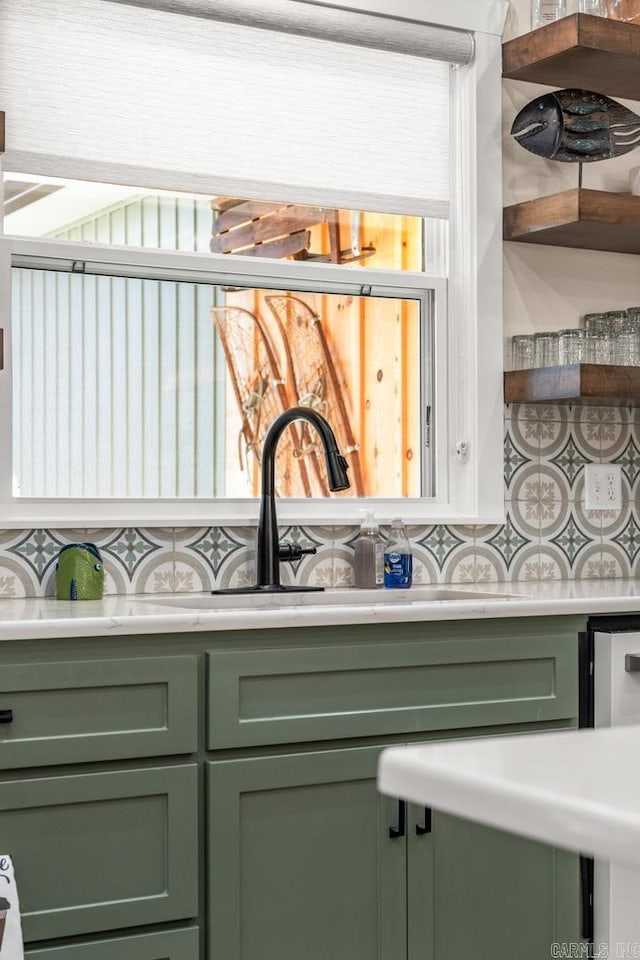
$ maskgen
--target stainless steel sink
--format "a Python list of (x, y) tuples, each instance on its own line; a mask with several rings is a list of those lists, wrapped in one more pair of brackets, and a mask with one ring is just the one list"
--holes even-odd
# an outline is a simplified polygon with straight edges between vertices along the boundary
[(310, 593), (254, 594), (243, 595), (179, 594), (155, 595), (138, 599), (149, 604), (196, 609), (228, 609), (266, 607), (336, 605), (353, 606), (374, 604), (378, 605), (391, 604), (403, 605), (421, 602), (443, 602), (447, 601), (477, 603), (520, 600), (528, 599), (525, 595), (514, 593), (505, 586), (503, 590), (497, 589), (494, 593), (479, 589), (442, 586), (418, 586), (408, 590), (362, 589), (330, 589), (323, 592)]

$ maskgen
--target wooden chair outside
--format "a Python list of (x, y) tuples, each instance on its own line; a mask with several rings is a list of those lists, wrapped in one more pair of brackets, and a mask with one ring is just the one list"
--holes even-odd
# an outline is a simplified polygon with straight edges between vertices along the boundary
[[(359, 445), (354, 435), (336, 370), (319, 315), (302, 299), (290, 294), (280, 295), (266, 295), (264, 299), (272, 314), (282, 337), (287, 365), (287, 387), (290, 397), (290, 404), (313, 407), (328, 420), (335, 432), (341, 452), (349, 459), (351, 488), (345, 492), (345, 496), (364, 496), (362, 473), (359, 456)], [(319, 450), (317, 443), (310, 439), (310, 431), (302, 431), (303, 452), (310, 452), (311, 445), (316, 454), (313, 458), (314, 473), (325, 496), (329, 493), (323, 466), (318, 458)]]
[[(258, 492), (258, 479), (255, 473), (255, 466), (260, 466), (264, 439), (273, 420), (291, 405), (269, 338), (260, 321), (251, 311), (240, 307), (212, 307), (210, 313), (223, 348), (233, 391), (241, 418), (238, 455), (241, 467), (247, 470), (254, 493)], [(296, 425), (290, 425), (283, 435), (278, 446), (276, 462), (276, 481), (278, 492), (290, 496), (311, 496), (312, 491), (306, 466), (301, 454), (299, 433)]]

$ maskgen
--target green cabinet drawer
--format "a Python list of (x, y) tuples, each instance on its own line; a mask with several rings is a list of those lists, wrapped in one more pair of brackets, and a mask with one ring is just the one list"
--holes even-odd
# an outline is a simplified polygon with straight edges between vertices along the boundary
[(576, 719), (578, 706), (576, 619), (539, 620), (489, 621), (416, 625), (424, 638), (409, 642), (399, 641), (325, 646), (209, 652), (207, 656), (208, 692), (207, 748), (211, 749), (434, 731)]
[(10, 711), (11, 721), (0, 724), (0, 769), (154, 756), (194, 752), (197, 746), (197, 658), (192, 655), (143, 659), (124, 659), (4, 665), (0, 673), (0, 711)]
[(134, 935), (136, 936), (25, 951), (25, 960), (199, 960), (199, 939), (197, 926), (185, 929)]
[(198, 915), (198, 772), (196, 764), (3, 782), (0, 786), (0, 848), (12, 853), (20, 895), (24, 937), (28, 942), (190, 918)]

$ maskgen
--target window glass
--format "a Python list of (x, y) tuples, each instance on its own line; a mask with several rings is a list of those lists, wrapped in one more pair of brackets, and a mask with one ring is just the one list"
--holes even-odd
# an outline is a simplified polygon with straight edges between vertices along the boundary
[[(260, 490), (259, 469), (263, 438), (274, 417), (292, 405), (314, 408), (328, 419), (350, 464), (351, 489), (345, 496), (410, 497), (432, 495), (431, 466), (422, 429), (430, 411), (433, 374), (431, 317), (427, 298), (422, 299), (218, 286), (211, 284), (13, 267), (12, 274), (13, 426), (14, 496), (44, 498), (232, 498), (256, 496)], [(276, 480), (280, 495), (299, 497), (328, 495), (324, 462), (315, 432), (300, 422), (286, 430), (278, 449)]]
[(126, 246), (334, 263), (348, 267), (367, 267), (386, 270), (425, 271), (431, 276), (447, 275), (449, 233), (447, 221), (381, 213), (343, 210), (197, 194), (180, 194), (118, 185), (45, 177), (34, 174), (4, 173), (4, 230), (8, 235), (68, 239)]

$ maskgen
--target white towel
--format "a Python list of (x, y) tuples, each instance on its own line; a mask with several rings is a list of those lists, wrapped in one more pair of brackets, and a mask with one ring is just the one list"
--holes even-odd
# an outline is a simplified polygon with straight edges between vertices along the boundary
[(9, 855), (0, 855), (0, 960), (24, 960), (24, 954), (19, 901), (12, 860)]

